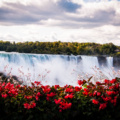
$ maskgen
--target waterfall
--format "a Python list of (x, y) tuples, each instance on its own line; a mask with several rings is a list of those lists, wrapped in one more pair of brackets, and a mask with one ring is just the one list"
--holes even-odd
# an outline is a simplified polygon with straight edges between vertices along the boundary
[(96, 56), (92, 56), (78, 55), (77, 56), (71, 55), (58, 55), (38, 54), (33, 54), (17, 53), (13, 53), (1, 52), (0, 55), (0, 72), (2, 72), (6, 74), (7, 75), (15, 75), (21, 80), (25, 83), (23, 84), (30, 84), (28, 83), (33, 82), (36, 80), (41, 81), (42, 85), (43, 84), (53, 85), (58, 84), (62, 86), (67, 84), (72, 85), (77, 85), (77, 80), (80, 79), (87, 79), (91, 76), (98, 76), (95, 78), (99, 79), (101, 76), (101, 74), (104, 74), (104, 77), (111, 79), (114, 77), (115, 77), (112, 72), (113, 64), (113, 57), (107, 57), (101, 58)]

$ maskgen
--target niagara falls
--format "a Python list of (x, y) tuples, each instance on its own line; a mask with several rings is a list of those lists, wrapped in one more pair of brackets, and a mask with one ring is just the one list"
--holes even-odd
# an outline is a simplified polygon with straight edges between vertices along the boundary
[(19, 80), (20, 80), (25, 84), (30, 85), (30, 82), (39, 81), (44, 85), (52, 85), (50, 86), (57, 84), (61, 86), (63, 86), (67, 84), (72, 85), (77, 85), (77, 80), (83, 79), (87, 79), (92, 76), (94, 81), (97, 81), (98, 79), (102, 80), (106, 78), (107, 79), (112, 79), (116, 77), (119, 77), (119, 71), (118, 66), (120, 65), (119, 62), (119, 57), (117, 58), (106, 56), (94, 56), (80, 55), (74, 56), (76, 55), (62, 55), (42, 54), (32, 54), (20, 53), (10, 52), (12, 53), (6, 52), (0, 52), (0, 72), (2, 72), (9, 76), (11, 75), (17, 76)]

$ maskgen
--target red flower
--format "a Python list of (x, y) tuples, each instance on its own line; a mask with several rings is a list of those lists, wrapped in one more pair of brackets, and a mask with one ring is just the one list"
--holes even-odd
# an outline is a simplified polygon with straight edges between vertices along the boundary
[(2, 87), (0, 85), (0, 91), (2, 91)]
[(72, 92), (75, 91), (71, 88), (67, 88), (66, 87), (65, 92)]
[(6, 84), (5, 89), (10, 89), (11, 85), (10, 81), (9, 83)]
[(61, 101), (61, 99), (56, 100), (58, 99), (56, 99), (54, 100), (55, 104), (59, 104)]
[(106, 92), (109, 96), (115, 93), (114, 91), (106, 91)]
[(109, 82), (112, 83), (114, 83), (118, 80), (114, 79), (113, 79)]
[(68, 95), (70, 94), (67, 95), (63, 98), (68, 99), (68, 98), (72, 99), (74, 96), (72, 94)]
[(88, 92), (84, 91), (86, 92), (83, 92), (84, 95), (88, 95)]
[(82, 80), (78, 80), (78, 84), (81, 85), (83, 84), (83, 81)]
[(48, 85), (46, 86), (42, 86), (44, 94), (45, 93), (49, 93), (51, 90)]
[(29, 109), (30, 109), (30, 107), (28, 103), (24, 103), (24, 108)]
[(8, 92), (10, 96), (14, 96), (18, 95), (18, 93), (16, 89), (10, 89), (10, 91)]
[(9, 95), (6, 94), (1, 94), (2, 97), (5, 98)]
[(40, 81), (36, 81), (34, 82), (36, 85), (40, 85), (42, 83)]
[(102, 103), (101, 105), (100, 103), (99, 110), (104, 109), (107, 107), (106, 103)]
[(16, 88), (20, 88), (20, 85), (17, 85)]
[(99, 102), (100, 101), (98, 101), (94, 99), (93, 98), (92, 103), (97, 105)]
[(42, 93), (38, 92), (35, 97), (37, 101), (38, 101), (38, 100), (41, 95), (41, 94)]
[(32, 99), (32, 96), (26, 96), (26, 94), (24, 98), (28, 99)]
[(89, 90), (85, 88), (84, 89), (85, 92), (89, 92)]
[(58, 107), (61, 107), (59, 108), (63, 110), (71, 108), (72, 104), (73, 103), (61, 102), (60, 101), (60, 106)]
[(113, 97), (115, 98), (110, 101), (114, 106), (115, 106), (117, 102), (117, 97)]
[(49, 101), (50, 101), (49, 97), (46, 97), (46, 100)]
[(97, 96), (100, 96), (102, 94), (99, 92), (97, 92)]
[(91, 88), (91, 86), (87, 85), (87, 88)]
[(118, 82), (115, 86), (116, 90), (117, 89), (119, 88), (119, 84)]
[(39, 91), (36, 95), (39, 97), (40, 95), (41, 97), (41, 93)]
[(90, 98), (93, 94), (91, 93), (89, 93)]
[(77, 92), (81, 90), (83, 88), (81, 87), (75, 86), (75, 91)]
[(59, 85), (55, 85), (54, 88), (56, 89), (60, 87)]
[(106, 79), (105, 80), (104, 79), (105, 83), (109, 84), (110, 81)]
[(36, 107), (36, 103), (32, 102), (31, 104), (27, 103), (24, 103), (24, 108), (28, 109)]
[(96, 82), (97, 85), (102, 84), (100, 82)]
[(115, 89), (115, 86), (109, 86), (110, 91), (111, 89)]
[(38, 102), (39, 98), (36, 94), (35, 98)]
[(67, 109), (70, 108), (71, 108), (72, 104), (73, 103), (67, 103)]
[(2, 85), (3, 88), (5, 86), (5, 82), (3, 82)]
[(53, 97), (57, 94), (52, 92), (49, 94), (47, 94), (47, 97)]
[(106, 102), (111, 100), (113, 98), (109, 97), (102, 97), (102, 99)]
[(35, 104), (34, 102), (30, 104), (30, 108), (32, 108), (36, 107), (36, 102)]
[(93, 95), (94, 97), (97, 93), (97, 91), (94, 91)]
[(88, 95), (89, 91), (88, 89), (84, 88), (84, 92), (83, 93), (84, 95)]
[(59, 112), (62, 112), (62, 109), (60, 109)]

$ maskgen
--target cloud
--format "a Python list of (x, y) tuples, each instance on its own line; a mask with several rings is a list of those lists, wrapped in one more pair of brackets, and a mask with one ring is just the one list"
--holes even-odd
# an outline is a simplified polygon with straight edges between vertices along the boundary
[[(67, 28), (83, 28), (81, 27), (88, 28), (97, 27), (102, 26), (107, 24), (116, 26), (120, 26), (120, 2), (116, 1), (98, 2), (92, 2), (94, 3), (89, 2), (85, 3), (86, 2), (75, 3), (74, 0), (72, 1), (64, 0), (54, 0), (48, 1), (50, 0), (46, 0), (43, 2), (37, 2), (36, 4), (32, 2), (26, 3), (26, 5), (24, 1), (24, 4), (19, 1), (20, 2), (15, 2), (14, 0), (14, 3), (8, 2), (3, 2), (3, 4), (0, 8), (0, 24), (3, 25), (22, 25), (33, 24), (53, 26), (57, 26)], [(54, 20), (54, 24), (53, 22)]]
[[(4, 5), (0, 7), (0, 22), (2, 26), (3, 23), (3, 25), (7, 24), (6, 25), (20, 24), (18, 25), (27, 24), (38, 24), (39, 22), (39, 21), (51, 18), (52, 17), (56, 16), (57, 13), (55, 12), (57, 8), (55, 7), (57, 6), (52, 4), (54, 3), (48, 3), (50, 2), (46, 3), (45, 2), (45, 7), (44, 5), (40, 6), (36, 5), (26, 5), (19, 3), (4, 3)], [(59, 14), (59, 9), (58, 12)]]

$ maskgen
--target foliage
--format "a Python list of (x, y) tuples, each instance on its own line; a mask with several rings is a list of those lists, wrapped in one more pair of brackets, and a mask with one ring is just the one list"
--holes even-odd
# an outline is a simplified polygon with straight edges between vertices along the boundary
[(50, 120), (63, 120), (74, 119), (91, 120), (95, 118), (93, 117), (98, 116), (94, 119), (98, 120), (115, 120), (119, 118), (120, 118), (119, 112), (120, 108), (120, 79), (118, 78), (110, 80), (104, 80), (104, 82), (97, 82), (94, 84), (90, 81), (91, 77), (88, 81), (84, 80), (78, 80), (78, 86), (65, 85), (63, 88), (58, 85), (51, 86), (47, 85), (42, 85), (40, 82), (36, 81), (29, 86), (23, 85), (19, 85), (18, 83), (14, 84), (10, 82), (5, 82), (1, 78), (0, 87), (0, 119), (3, 120), (8, 120), (6, 119), (15, 120), (23, 120), (21, 119), (28, 120), (38, 120), (40, 119), (45, 120), (49, 119)]
[(61, 41), (55, 42), (37, 42), (39, 41), (33, 42), (27, 42), (21, 43), (23, 42), (14, 43), (16, 42), (11, 43), (7, 41), (8, 42), (0, 41), (0, 51), (13, 52), (27, 53), (31, 53), (48, 54), (66, 54), (70, 55), (68, 54), (81, 55), (116, 55), (116, 50), (120, 51), (120, 47), (119, 46), (115, 46), (115, 45), (111, 43), (105, 44), (89, 43), (83, 43), (71, 42), (73, 43), (69, 42), (59, 42)]

